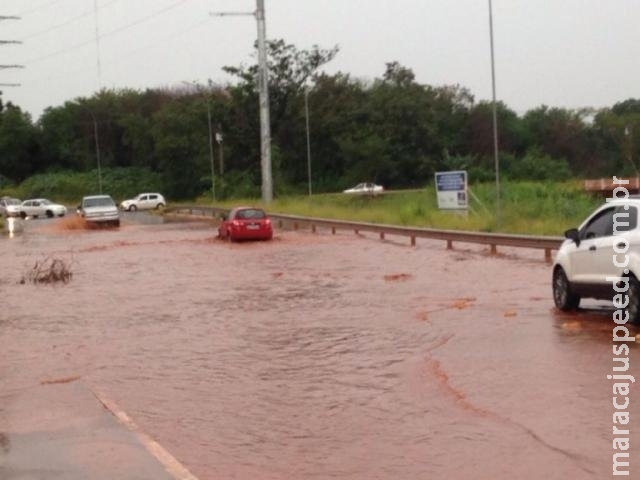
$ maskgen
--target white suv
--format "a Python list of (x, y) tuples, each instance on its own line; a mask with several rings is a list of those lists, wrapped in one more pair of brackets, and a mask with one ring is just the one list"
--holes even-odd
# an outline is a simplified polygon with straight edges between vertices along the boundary
[(123, 210), (134, 211), (139, 210), (164, 208), (166, 204), (164, 197), (158, 193), (142, 193), (131, 199), (121, 202), (120, 207)]
[[(566, 239), (558, 251), (554, 262), (552, 286), (555, 305), (561, 310), (572, 310), (577, 308), (582, 298), (607, 299), (611, 301), (618, 292), (628, 296), (628, 304), (621, 302), (629, 316), (628, 321), (640, 324), (640, 229), (638, 225), (638, 211), (640, 207), (640, 198), (631, 198), (610, 201), (596, 209), (582, 224), (578, 229), (570, 229), (565, 232)], [(616, 283), (612, 278), (620, 278)]]

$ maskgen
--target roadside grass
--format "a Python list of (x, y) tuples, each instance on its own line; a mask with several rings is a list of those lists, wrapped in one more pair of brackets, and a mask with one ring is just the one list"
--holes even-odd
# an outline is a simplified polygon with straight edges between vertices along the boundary
[[(482, 184), (471, 186), (470, 209), (467, 214), (440, 211), (437, 206), (435, 189), (431, 186), (421, 190), (385, 194), (375, 197), (340, 194), (321, 194), (310, 196), (297, 196), (276, 198), (268, 207), (255, 199), (237, 199), (217, 202), (217, 205), (229, 207), (246, 204), (263, 206), (270, 212), (315, 217), (396, 225), (462, 230), (560, 236), (567, 229), (578, 225), (603, 200), (584, 193), (581, 181), (559, 183), (537, 182), (504, 182), (501, 187), (499, 220), (495, 214), (496, 197), (495, 184)], [(198, 203), (205, 204), (211, 201), (201, 198)]]

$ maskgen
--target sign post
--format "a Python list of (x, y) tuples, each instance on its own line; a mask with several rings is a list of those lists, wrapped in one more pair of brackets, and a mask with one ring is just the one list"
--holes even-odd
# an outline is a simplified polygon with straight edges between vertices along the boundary
[(467, 175), (467, 171), (450, 171), (446, 172), (435, 172), (435, 179), (438, 207), (440, 210), (462, 210), (466, 212), (468, 208)]

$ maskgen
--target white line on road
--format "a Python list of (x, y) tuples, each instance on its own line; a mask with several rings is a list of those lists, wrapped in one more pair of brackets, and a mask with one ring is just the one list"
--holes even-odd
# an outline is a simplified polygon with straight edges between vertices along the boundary
[(199, 480), (192, 473), (156, 441), (142, 431), (137, 425), (115, 402), (93, 389), (91, 389), (92, 393), (103, 405), (108, 410), (128, 429), (135, 434), (143, 445), (165, 468), (169, 474), (173, 476), (176, 480)]

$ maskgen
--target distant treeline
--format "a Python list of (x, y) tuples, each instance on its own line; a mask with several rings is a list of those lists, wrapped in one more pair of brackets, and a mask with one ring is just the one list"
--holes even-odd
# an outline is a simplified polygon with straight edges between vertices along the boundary
[[(338, 53), (338, 48), (301, 50), (280, 40), (269, 41), (270, 99), (274, 192), (279, 195), (307, 190), (307, 159), (305, 97), (308, 101), (313, 186), (314, 192), (335, 191), (367, 179), (391, 188), (413, 187), (432, 182), (434, 170), (467, 169), (474, 182), (494, 179), (492, 108), (491, 102), (477, 102), (466, 88), (459, 86), (430, 86), (417, 83), (411, 69), (394, 62), (388, 63), (382, 77), (366, 82), (342, 73), (327, 75), (319, 70)], [(46, 109), (36, 123), (16, 105), (0, 103), (0, 189), (19, 184), (33, 175), (54, 172), (82, 173), (96, 170), (98, 150), (102, 169), (124, 172), (149, 172), (165, 194), (174, 199), (193, 198), (207, 193), (212, 188), (208, 113), (211, 119), (218, 195), (260, 195), (260, 135), (256, 65), (224, 68), (237, 80), (226, 85), (185, 84), (172, 88), (137, 90), (103, 90), (88, 98), (78, 98), (63, 105)], [(498, 104), (499, 143), (501, 175), (510, 179), (560, 180), (572, 177), (636, 174), (635, 161), (640, 159), (640, 99), (627, 99), (608, 108), (574, 110), (541, 106), (520, 116), (503, 103)], [(222, 135), (222, 151), (214, 136)]]

